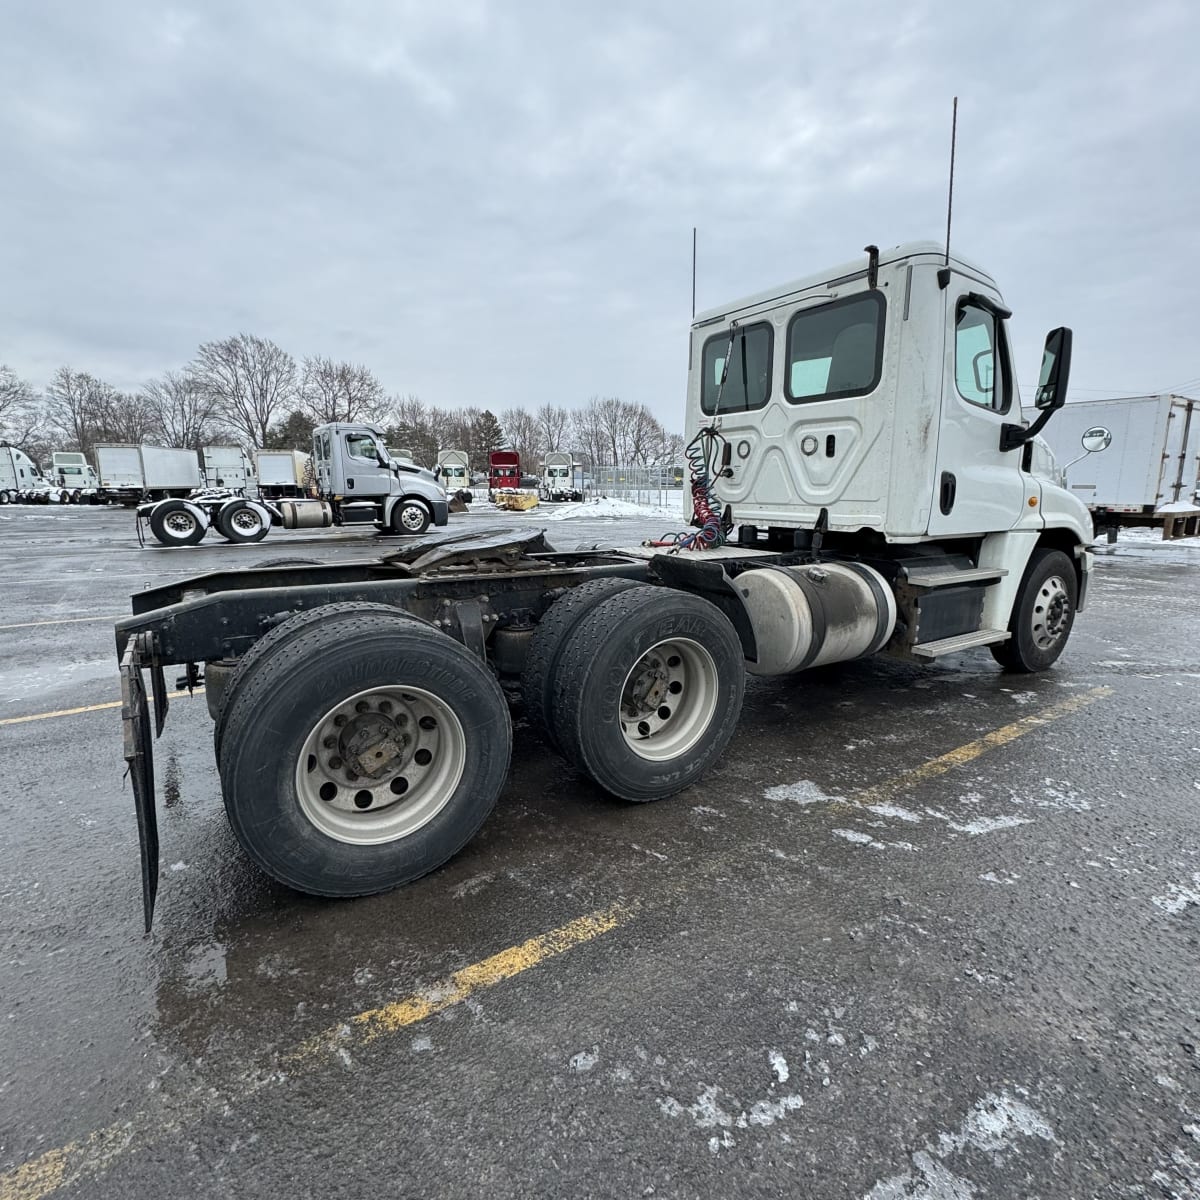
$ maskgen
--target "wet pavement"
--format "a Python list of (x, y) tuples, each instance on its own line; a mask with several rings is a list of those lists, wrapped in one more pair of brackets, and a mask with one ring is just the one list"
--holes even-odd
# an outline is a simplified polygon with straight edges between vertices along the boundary
[[(223, 817), (204, 698), (175, 700), (157, 752), (163, 873), (154, 933), (142, 936), (133, 803), (124, 775), (111, 618), (128, 611), (129, 592), (220, 565), (294, 554), (333, 562), (377, 553), (373, 535), (275, 535), (257, 547), (139, 548), (123, 509), (0, 510), (0, 805), (6, 864), (0, 887), (0, 1200), (59, 1196), (771, 1196), (894, 1197), (1200, 1197), (1200, 547), (1131, 542), (1099, 548), (1094, 588), (1063, 661), (1042, 677), (1006, 677), (982, 651), (919, 667), (878, 659), (750, 685), (739, 731), (716, 771), (700, 785), (658, 805), (630, 806), (607, 799), (517, 725), (512, 775), (484, 831), (446, 868), (402, 891), (350, 903), (305, 899), (263, 877), (242, 856)], [(550, 525), (553, 543), (630, 542), (661, 529), (626, 519)], [(497, 520), (481, 514), (452, 520), (451, 532)]]

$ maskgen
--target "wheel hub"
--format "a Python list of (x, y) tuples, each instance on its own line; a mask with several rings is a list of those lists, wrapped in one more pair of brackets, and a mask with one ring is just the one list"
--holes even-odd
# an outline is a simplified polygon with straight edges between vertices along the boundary
[(642, 655), (626, 677), (619, 704), (620, 727), (626, 743), (640, 757), (656, 761), (668, 761), (691, 749), (705, 733), (717, 704), (717, 672), (712, 656), (702, 645), (689, 639), (668, 639), (652, 647)]
[(240, 509), (233, 514), (232, 521), (232, 525), (236, 528), (243, 531), (250, 532), (256, 531), (259, 526), (259, 519), (253, 512), (247, 509)]
[(164, 522), (165, 526), (173, 532), (183, 534), (190, 533), (194, 526), (194, 519), (189, 513), (177, 511), (167, 515)]
[(1033, 607), (1032, 620), (1033, 639), (1038, 648), (1044, 650), (1049, 648), (1065, 635), (1069, 628), (1071, 611), (1070, 598), (1064, 583), (1059, 577), (1053, 576), (1045, 581), (1039, 591)]
[(311, 730), (302, 747), (296, 767), (296, 786), (301, 808), (312, 823), (335, 839), (356, 844), (376, 844), (409, 835), (433, 817), (451, 798), (465, 767), (465, 734), (456, 715), (443, 700), (428, 691), (388, 685), (350, 696), (331, 709)]

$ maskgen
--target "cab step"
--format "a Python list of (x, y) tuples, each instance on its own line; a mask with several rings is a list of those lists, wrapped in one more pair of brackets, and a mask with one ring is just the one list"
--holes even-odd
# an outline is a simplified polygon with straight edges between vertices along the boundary
[(1005, 577), (1009, 573), (1006, 568), (983, 567), (959, 569), (940, 567), (925, 571), (911, 569), (905, 572), (910, 586), (920, 589), (935, 589), (963, 585), (990, 585)]
[(1008, 630), (984, 629), (940, 639), (913, 646), (910, 651), (915, 657), (931, 659), (977, 647), (1007, 641), (1011, 635)]

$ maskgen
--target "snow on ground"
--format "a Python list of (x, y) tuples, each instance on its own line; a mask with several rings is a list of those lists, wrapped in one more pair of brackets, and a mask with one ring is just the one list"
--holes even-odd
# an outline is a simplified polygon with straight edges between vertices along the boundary
[[(1157, 527), (1121, 527), (1118, 537), (1119, 542), (1154, 542), (1163, 543), (1161, 526)], [(1185, 546), (1200, 547), (1200, 536), (1175, 539), (1163, 544), (1170, 546)], [(1095, 540), (1098, 545), (1106, 545), (1106, 538), (1102, 535)]]
[(638, 518), (662, 520), (682, 529), (686, 523), (683, 516), (681, 505), (643, 505), (615, 498), (601, 498), (579, 503), (555, 504), (543, 504), (529, 511), (529, 515), (545, 521), (559, 521), (616, 518)]

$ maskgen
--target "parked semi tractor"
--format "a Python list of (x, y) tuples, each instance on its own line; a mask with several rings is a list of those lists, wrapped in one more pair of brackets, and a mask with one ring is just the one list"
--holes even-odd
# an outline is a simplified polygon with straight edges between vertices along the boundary
[(137, 593), (115, 632), (123, 686), (125, 741), (141, 835), (144, 909), (149, 923), (159, 876), (150, 723), (143, 672), (149, 673), (158, 730), (166, 716), (165, 669), (177, 665), (192, 683), (204, 677), (226, 812), (244, 851), (266, 872), (300, 892), (339, 897), (377, 892), (419, 877), (453, 856), (480, 829), (505, 782), (513, 731), (502, 682), (520, 685), (524, 718), (546, 743), (607, 792), (631, 802), (657, 801), (699, 780), (724, 751), (739, 719), (746, 674), (781, 675), (880, 652), (921, 663), (982, 646), (1013, 672), (1044, 671), (1061, 656), (1085, 597), (1092, 562), (1090, 514), (1076, 495), (1035, 471), (1031, 441), (1066, 399), (1071, 331), (1054, 329), (1047, 339), (1032, 425), (1022, 421), (1003, 298), (989, 272), (928, 242), (863, 257), (700, 315), (691, 327), (686, 423), (693, 525), (667, 542), (618, 550), (559, 552), (529, 529), (420, 541), (374, 561), (214, 572)]
[[(189, 496), (142, 505), (138, 510), (139, 531), (144, 523), (161, 545), (186, 546), (198, 544), (210, 529), (232, 542), (257, 542), (266, 537), (271, 527), (316, 529), (374, 524), (382, 533), (422, 534), (430, 524), (446, 525), (448, 510), (446, 494), (430, 471), (388, 456), (381, 429), (369, 425), (340, 423), (321, 426), (314, 430), (312, 463), (316, 493), (315, 498), (271, 499), (261, 490), (256, 498), (225, 489), (201, 489)], [(259, 452), (259, 465), (262, 470), (265, 456)]]
[(77, 503), (87, 499), (95, 500), (98, 484), (98, 476), (84, 453), (78, 452), (54, 452), (51, 457), (51, 481), (66, 493), (70, 501)]
[[(1060, 466), (1065, 467), (1066, 487), (1089, 507), (1097, 530), (1106, 530), (1114, 541), (1119, 526), (1164, 525), (1164, 534), (1177, 529), (1182, 533), (1200, 533), (1200, 401), (1180, 396), (1164, 394), (1073, 402), (1065, 408), (1044, 435)], [(1081, 443), (1087, 432), (1097, 428), (1111, 432), (1113, 444), (1102, 452), (1081, 456)]]
[(582, 501), (583, 493), (576, 485), (572, 455), (568, 453), (551, 451), (545, 455), (539, 489), (540, 499), (553, 502), (570, 501)]
[(493, 492), (505, 489), (516, 489), (520, 487), (521, 477), (520, 457), (517, 452), (509, 450), (499, 450), (489, 453), (489, 473), (488, 477), (489, 499)]
[(43, 476), (35, 461), (22, 450), (6, 442), (0, 442), (0, 506), (15, 503), (43, 503), (49, 501), (52, 491), (58, 500), (58, 491)]

